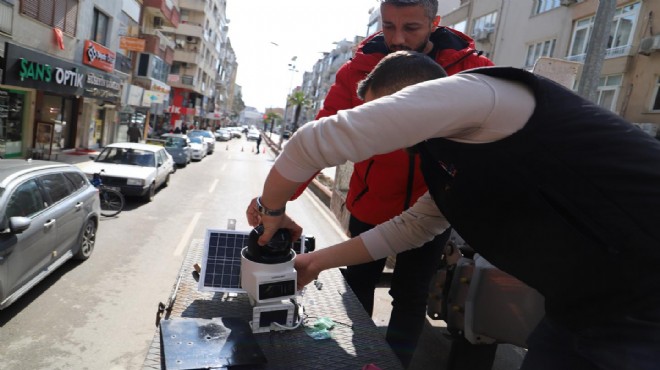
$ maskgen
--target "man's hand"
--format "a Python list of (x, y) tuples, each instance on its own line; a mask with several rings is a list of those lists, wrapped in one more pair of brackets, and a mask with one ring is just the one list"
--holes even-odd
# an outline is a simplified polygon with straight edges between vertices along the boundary
[(297, 272), (297, 289), (300, 290), (318, 277), (320, 271), (313, 267), (314, 265), (313, 261), (314, 259), (314, 252), (297, 255), (294, 262), (294, 266)]
[(256, 198), (253, 198), (246, 211), (247, 220), (250, 226), (255, 227), (261, 224), (264, 226), (264, 231), (259, 239), (258, 244), (263, 246), (267, 244), (275, 233), (275, 232), (281, 228), (285, 228), (289, 230), (293, 241), (297, 240), (301, 237), (303, 229), (287, 215), (285, 214), (281, 216), (268, 216), (260, 214), (257, 209)]

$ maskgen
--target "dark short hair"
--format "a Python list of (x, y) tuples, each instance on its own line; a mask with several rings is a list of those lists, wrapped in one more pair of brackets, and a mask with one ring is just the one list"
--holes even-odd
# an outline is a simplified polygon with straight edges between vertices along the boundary
[(419, 5), (423, 6), (430, 20), (432, 20), (436, 17), (438, 10), (438, 0), (380, 0), (380, 4), (391, 4), (398, 7), (411, 6)]
[(367, 76), (367, 77), (358, 83), (357, 94), (363, 101), (368, 90), (378, 96), (382, 96), (389, 95), (410, 85), (447, 76), (445, 70), (431, 58), (425, 54), (413, 51), (399, 51), (389, 54), (383, 58)]

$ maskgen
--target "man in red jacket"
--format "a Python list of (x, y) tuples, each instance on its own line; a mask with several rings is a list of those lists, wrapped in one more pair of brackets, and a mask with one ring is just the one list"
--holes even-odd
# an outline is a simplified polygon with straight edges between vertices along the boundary
[[(355, 56), (338, 70), (335, 82), (330, 89), (317, 118), (333, 115), (340, 110), (349, 109), (364, 103), (357, 95), (357, 86), (386, 54), (401, 50), (413, 50), (427, 54), (445, 69), (449, 75), (468, 69), (494, 65), (491, 61), (475, 50), (473, 40), (460, 32), (444, 27), (438, 27), (438, 0), (381, 0), (382, 31), (370, 36), (360, 44)], [(355, 163), (346, 200), (346, 206), (350, 213), (349, 234), (355, 236), (399, 214), (413, 204), (427, 189), (420, 170), (418, 156), (399, 150), (388, 154), (375, 156), (363, 162)], [(440, 262), (442, 250), (449, 236), (448, 230), (423, 247), (402, 253), (397, 255), (390, 291), (393, 308), (386, 336), (388, 342), (405, 367), (409, 365), (425, 322), (426, 307), (429, 283)], [(349, 267), (344, 272), (344, 276), (366, 310), (372, 315), (375, 287), (382, 273), (386, 259)]]

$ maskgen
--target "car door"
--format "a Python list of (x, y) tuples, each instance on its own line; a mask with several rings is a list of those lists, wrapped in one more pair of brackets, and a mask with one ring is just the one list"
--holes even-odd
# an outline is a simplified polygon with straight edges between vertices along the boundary
[(172, 171), (172, 167), (170, 163), (169, 159), (165, 150), (159, 150), (155, 155), (157, 163), (157, 186), (161, 186)]
[(7, 225), (10, 217), (18, 216), (30, 218), (31, 222), (30, 226), (20, 234), (15, 234), (5, 231), (0, 234), (0, 277), (2, 277), (3, 293), (1, 301), (21, 287), (54, 261), (52, 254), (57, 232), (54, 220), (46, 209), (46, 201), (36, 179), (30, 179), (20, 183), (12, 189), (8, 188), (10, 193), (7, 197), (8, 201), (3, 205), (2, 212), (3, 227)]
[(83, 210), (84, 203), (82, 199), (71, 195), (75, 190), (71, 181), (66, 178), (62, 172), (44, 174), (38, 178), (39, 183), (47, 195), (48, 208), (48, 212), (56, 222), (56, 228), (57, 232), (56, 239), (53, 249), (57, 257), (61, 257), (65, 253), (73, 248), (78, 239), (85, 217)]

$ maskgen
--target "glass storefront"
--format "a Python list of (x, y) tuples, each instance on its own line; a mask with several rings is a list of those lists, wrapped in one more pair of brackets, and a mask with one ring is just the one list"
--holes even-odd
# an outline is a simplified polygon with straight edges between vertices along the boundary
[(0, 89), (0, 156), (3, 158), (16, 158), (22, 156), (22, 144), (24, 140), (23, 135), (23, 124), (25, 111), (24, 107), (26, 98), (24, 92), (4, 89)]
[(51, 152), (55, 153), (65, 149), (74, 148), (75, 142), (75, 132), (73, 116), (73, 99), (54, 95), (44, 94), (42, 100), (41, 108), (41, 113), (39, 121), (53, 125), (53, 131), (51, 147)]

